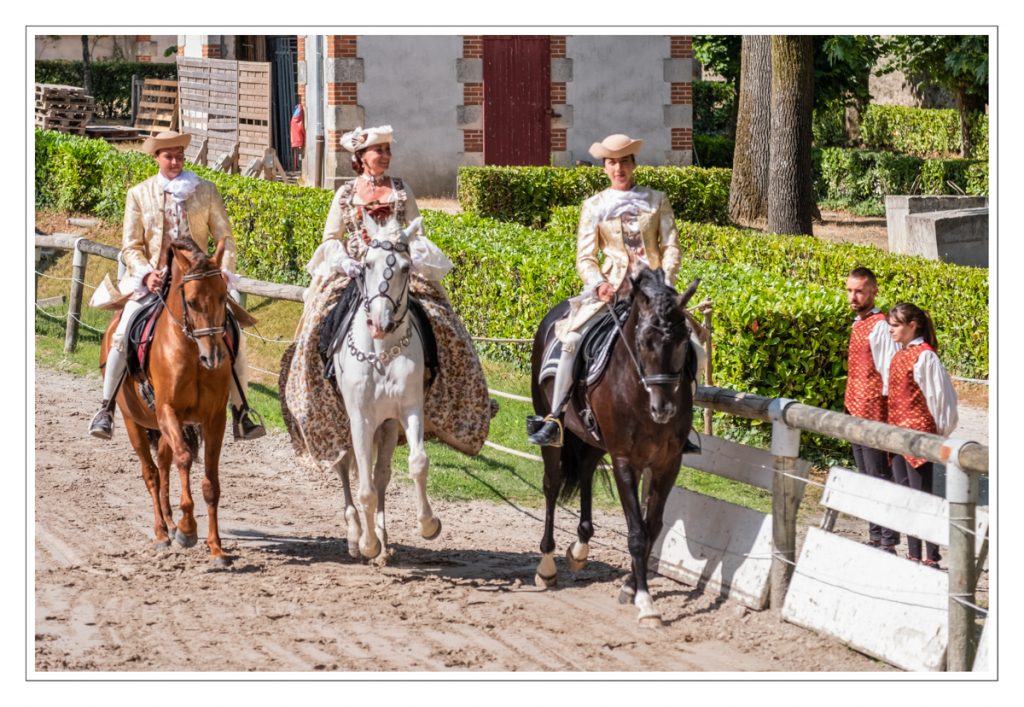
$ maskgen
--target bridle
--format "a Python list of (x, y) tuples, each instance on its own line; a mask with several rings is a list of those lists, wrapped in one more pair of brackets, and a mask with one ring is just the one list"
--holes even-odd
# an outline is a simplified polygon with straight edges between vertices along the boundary
[(181, 329), (186, 338), (198, 343), (199, 338), (219, 335), (225, 332), (225, 326), (194, 329), (188, 314), (189, 309), (187, 303), (184, 290), (184, 283), (221, 275), (221, 269), (214, 269), (201, 272), (185, 274), (182, 278), (181, 296), (182, 310), (182, 321), (178, 321), (171, 313), (161, 292), (158, 294), (168, 315)]
[(635, 367), (640, 381), (646, 391), (650, 395), (652, 385), (673, 385), (672, 393), (675, 394), (678, 390), (685, 372), (685, 361), (682, 369), (674, 373), (663, 373), (651, 375), (646, 375), (639, 359), (630, 346), (616, 315), (610, 303), (605, 303), (612, 317), (613, 322), (621, 340)]
[[(389, 252), (385, 261), (386, 266), (383, 273), (383, 280), (378, 287), (378, 292), (371, 296), (367, 295), (365, 277), (361, 274), (360, 279), (363, 296), (363, 307), (368, 315), (373, 301), (379, 298), (387, 299), (392, 307), (392, 313), (395, 318), (396, 328), (403, 322), (409, 310), (408, 305), (407, 293), (409, 278), (406, 279), (397, 298), (391, 296), (390, 291), (391, 281), (395, 274), (394, 268), (398, 259), (392, 251), (400, 253), (409, 253), (409, 247), (407, 243), (375, 239), (370, 240), (368, 248), (378, 248)], [(400, 317), (397, 316), (402, 300), (406, 301), (405, 310)]]

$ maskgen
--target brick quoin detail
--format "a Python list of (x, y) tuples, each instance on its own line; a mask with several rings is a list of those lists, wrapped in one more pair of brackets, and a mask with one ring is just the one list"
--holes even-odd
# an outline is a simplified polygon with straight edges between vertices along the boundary
[(202, 54), (204, 58), (222, 58), (221, 49), (221, 44), (204, 44), (202, 47)]
[(482, 58), (483, 54), (483, 45), (482, 36), (472, 36), (468, 35), (463, 37), (463, 58), (467, 59)]
[(565, 82), (551, 82), (551, 92), (550, 99), (552, 105), (561, 105), (566, 103), (566, 99), (567, 91)]
[(137, 35), (136, 37), (136, 41), (139, 42), (147, 42), (151, 41), (151, 35)]
[(685, 150), (692, 149), (693, 145), (693, 133), (692, 128), (671, 128), (671, 141), (673, 150)]
[(567, 150), (567, 129), (563, 128), (551, 128), (551, 151), (563, 151)]
[(300, 35), (297, 39), (297, 61), (305, 61), (305, 38)]
[(357, 49), (357, 37), (354, 35), (327, 35), (327, 58), (355, 58)]
[(693, 96), (692, 91), (692, 84), (688, 83), (671, 83), (671, 104), (691, 104)]
[(344, 105), (357, 105), (357, 83), (353, 82), (344, 82), (340, 83), (327, 83), (327, 97), (329, 106)]
[(692, 58), (692, 36), (670, 36), (671, 46), (670, 58)]
[(463, 105), (483, 105), (484, 89), (482, 83), (467, 83), (463, 85), (464, 94)]
[(550, 54), (551, 58), (566, 58), (566, 36), (550, 35), (549, 40)]
[(338, 152), (343, 151), (341, 144), (341, 138), (345, 133), (346, 131), (327, 130), (325, 143), (327, 151)]
[(463, 130), (464, 146), (464, 152), (482, 152), (483, 148), (483, 130)]
[(152, 61), (152, 57), (148, 55), (141, 55), (137, 57), (137, 59), (140, 63), (151, 63)]
[(305, 105), (306, 99), (306, 84), (298, 84), (297, 87), (297, 92), (299, 103)]

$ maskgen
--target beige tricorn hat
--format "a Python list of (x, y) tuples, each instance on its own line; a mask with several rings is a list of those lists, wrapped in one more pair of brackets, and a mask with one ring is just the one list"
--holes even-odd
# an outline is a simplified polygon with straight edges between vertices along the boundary
[(592, 144), (589, 151), (592, 156), (597, 159), (612, 158), (619, 158), (638, 153), (643, 143), (643, 139), (633, 139), (624, 134), (614, 134), (607, 137), (599, 143)]
[(393, 129), (389, 124), (376, 127), (366, 128), (358, 127), (342, 136), (340, 142), (341, 146), (346, 150), (353, 153), (375, 145), (393, 142)]
[(174, 131), (163, 131), (154, 136), (147, 138), (143, 144), (142, 150), (151, 155), (155, 155), (158, 150), (179, 147), (188, 147), (192, 136), (188, 133), (180, 134)]

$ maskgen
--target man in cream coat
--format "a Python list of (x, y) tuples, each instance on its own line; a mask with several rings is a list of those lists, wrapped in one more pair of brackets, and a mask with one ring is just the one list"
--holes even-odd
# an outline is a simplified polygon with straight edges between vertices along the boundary
[[(128, 297), (106, 361), (101, 408), (90, 423), (90, 434), (103, 439), (111, 439), (113, 422), (113, 401), (126, 370), (125, 336), (131, 319), (141, 306), (142, 300), (161, 290), (166, 273), (167, 256), (172, 239), (190, 237), (205, 252), (211, 237), (217, 242), (226, 241), (222, 265), (229, 288), (238, 282), (233, 272), (235, 264), (235, 245), (225, 207), (215, 185), (184, 169), (184, 151), (190, 140), (191, 135), (165, 131), (144, 141), (143, 151), (153, 156), (158, 165), (159, 173), (128, 190), (124, 219), (122, 257), (126, 271), (118, 285), (120, 293)], [(263, 426), (255, 423), (238, 387), (232, 385), (231, 396), (235, 438), (254, 439), (266, 433)], [(234, 364), (238, 382), (243, 389), (247, 386), (244, 347), (240, 347), (239, 355)]]
[[(532, 444), (560, 446), (562, 441), (562, 416), (571, 384), (576, 348), (586, 324), (612, 301), (627, 279), (644, 266), (664, 269), (667, 283), (674, 284), (680, 264), (678, 233), (666, 194), (634, 183), (635, 158), (644, 141), (616, 133), (591, 146), (590, 155), (603, 161), (603, 168), (611, 183), (610, 187), (586, 200), (583, 205), (577, 233), (576, 270), (586, 286), (581, 295), (570, 299), (570, 313), (555, 325), (555, 333), (561, 343), (561, 355), (555, 377), (551, 413), (545, 417), (543, 426), (528, 438)], [(598, 260), (599, 251), (604, 253), (603, 265)], [(697, 344), (697, 355), (703, 355), (703, 349)]]

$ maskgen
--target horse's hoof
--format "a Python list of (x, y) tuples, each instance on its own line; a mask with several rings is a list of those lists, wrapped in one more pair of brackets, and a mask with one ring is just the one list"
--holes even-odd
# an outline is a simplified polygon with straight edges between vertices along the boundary
[(347, 543), (347, 549), (348, 553), (352, 558), (359, 559), (361, 556), (358, 545), (358, 541), (353, 542), (351, 539)]
[(367, 548), (360, 544), (359, 551), (362, 557), (367, 560), (372, 560), (381, 554), (384, 546), (379, 541), (373, 547)]
[(581, 560), (578, 560), (573, 556), (572, 551), (573, 546), (571, 543), (566, 552), (566, 561), (568, 569), (573, 573), (577, 573), (583, 570), (587, 564), (587, 559), (586, 557)]
[(184, 548), (190, 548), (196, 545), (198, 540), (198, 534), (196, 533), (188, 534), (184, 533), (178, 528), (175, 533), (174, 542)]
[(549, 589), (557, 586), (557, 574), (547, 577), (542, 576), (539, 572), (535, 576), (535, 585), (541, 589)]
[(442, 529), (442, 524), (439, 518), (432, 518), (436, 523), (436, 527), (432, 532), (428, 532), (421, 530), (422, 537), (427, 540), (433, 540), (437, 538), (440, 534)]
[(223, 556), (216, 556), (212, 558), (212, 563), (215, 568), (227, 568), (231, 566), (232, 562), (230, 558), (222, 555)]
[(171, 549), (171, 543), (170, 538), (162, 541), (154, 541), (153, 546), (154, 550), (160, 553), (165, 552)]
[(638, 617), (638, 625), (645, 628), (662, 628), (664, 625), (660, 614), (655, 614), (646, 616), (642, 615)]
[(635, 590), (626, 586), (620, 588), (618, 596), (618, 604), (631, 604), (634, 602), (635, 594)]

